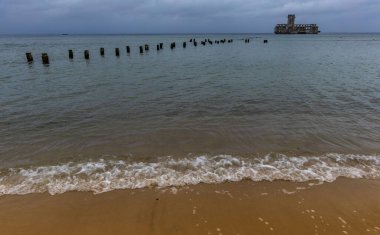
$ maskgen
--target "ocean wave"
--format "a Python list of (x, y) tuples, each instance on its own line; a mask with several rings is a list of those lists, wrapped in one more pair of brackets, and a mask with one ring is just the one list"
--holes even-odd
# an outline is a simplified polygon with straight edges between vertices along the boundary
[(0, 173), (0, 195), (38, 193), (48, 192), (53, 195), (71, 191), (90, 191), (96, 193), (101, 193), (119, 189), (134, 189), (148, 187), (163, 187), (193, 185), (201, 183), (211, 184), (244, 180), (263, 181), (285, 180), (296, 182), (304, 182), (314, 180), (321, 182), (334, 182), (338, 177), (376, 179), (380, 179), (380, 156), (376, 155), (371, 156), (365, 155), (333, 154), (327, 154), (319, 156), (289, 156), (282, 154), (269, 154), (261, 157), (257, 156), (252, 158), (226, 155), (189, 157), (185, 158), (164, 157), (158, 158), (153, 162), (132, 162), (124, 160), (104, 160), (76, 163), (69, 163), (52, 166), (45, 166), (25, 168), (12, 168)]

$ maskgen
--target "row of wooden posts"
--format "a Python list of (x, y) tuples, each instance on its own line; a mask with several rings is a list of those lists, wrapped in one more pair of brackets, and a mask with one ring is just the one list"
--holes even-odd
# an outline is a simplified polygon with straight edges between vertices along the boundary
[[(217, 44), (224, 43), (232, 43), (234, 39), (226, 40), (227, 39), (219, 40), (215, 40), (214, 42), (209, 39), (205, 39), (204, 41), (201, 41), (201, 45), (205, 46), (207, 43), (211, 45), (213, 45), (213, 43)], [(41, 55), (43, 65), (44, 64), (49, 64), (49, 58), (47, 53), (42, 53), (42, 57)], [(150, 45), (146, 44), (143, 46), (139, 46), (139, 50), (141, 54), (143, 54), (145, 49), (145, 51), (149, 51), (149, 46)], [(27, 52), (26, 54), (26, 58), (29, 63), (32, 63), (34, 59), (31, 52)], [(89, 50), (84, 50), (84, 58), (89, 61), (90, 57)], [(69, 58), (70, 59), (74, 59), (74, 54), (72, 49), (68, 50)], [(156, 48), (158, 52), (159, 51), (163, 49), (163, 43), (159, 43)], [(195, 39), (190, 39), (190, 43), (192, 43), (195, 47), (199, 44), (198, 43)], [(120, 55), (120, 50), (119, 48), (115, 48), (115, 54), (118, 58)], [(100, 54), (102, 57), (106, 54), (104, 48), (100, 48)], [(176, 44), (177, 43), (173, 42), (169, 45), (172, 50), (176, 47)], [(126, 50), (127, 54), (130, 54), (131, 52), (130, 46), (126, 46)], [(186, 40), (182, 45), (184, 49), (185, 47), (186, 49), (187, 44)], [(242, 39), (246, 42), (244, 43), (249, 43), (251, 39)], [(264, 40), (263, 43), (268, 43), (268, 40)]]

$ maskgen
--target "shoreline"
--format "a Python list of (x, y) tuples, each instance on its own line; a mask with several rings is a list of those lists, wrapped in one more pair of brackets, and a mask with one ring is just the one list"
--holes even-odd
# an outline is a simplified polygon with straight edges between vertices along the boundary
[(215, 184), (201, 184), (187, 187), (158, 189), (154, 188), (117, 190), (105, 193), (95, 194), (88, 192), (69, 192), (52, 196), (48, 194), (4, 195), (0, 197), (0, 234), (106, 234), (254, 234), (380, 234), (380, 180), (352, 179), (340, 178), (334, 182), (319, 184), (315, 182), (298, 183), (285, 181), (246, 181)]

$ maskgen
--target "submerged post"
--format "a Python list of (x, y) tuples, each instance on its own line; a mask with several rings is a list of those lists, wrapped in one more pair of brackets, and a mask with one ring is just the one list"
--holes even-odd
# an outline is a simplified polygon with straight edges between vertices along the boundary
[(47, 53), (42, 53), (42, 63), (45, 64), (49, 64), (49, 58)]
[(33, 61), (33, 58), (32, 53), (28, 52), (26, 54), (27, 61), (30, 63), (34, 62)]
[(103, 58), (104, 54), (104, 48), (100, 48), (100, 54)]
[(68, 50), (69, 55), (69, 59), (73, 59), (73, 50), (69, 49), (71, 50)]
[(127, 54), (130, 54), (130, 47), (128, 46), (126, 46), (126, 50)]
[(115, 54), (118, 58), (120, 55), (120, 53), (119, 48), (115, 48)]
[(140, 53), (143, 54), (143, 46), (140, 46), (139, 49), (140, 49)]
[(89, 52), (90, 51), (86, 50), (84, 52), (84, 58), (87, 60), (89, 60)]

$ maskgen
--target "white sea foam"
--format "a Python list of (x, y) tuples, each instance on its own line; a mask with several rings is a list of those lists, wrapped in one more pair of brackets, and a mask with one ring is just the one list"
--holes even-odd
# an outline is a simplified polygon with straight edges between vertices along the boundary
[(91, 191), (95, 193), (100, 193), (118, 189), (132, 189), (148, 187), (161, 187), (193, 185), (201, 183), (209, 184), (248, 179), (254, 181), (262, 181), (285, 180), (299, 182), (314, 180), (321, 182), (332, 182), (339, 177), (356, 178), (380, 179), (380, 156), (376, 155), (372, 156), (354, 155), (330, 154), (319, 156), (288, 156), (280, 154), (270, 154), (265, 156), (252, 158), (231, 156), (227, 155), (190, 157), (180, 159), (171, 157), (159, 158), (154, 162), (132, 162), (120, 160), (103, 160), (81, 163), (70, 163), (53, 166), (45, 166), (25, 168), (13, 168), (0, 172), (0, 195), (11, 194), (22, 194), (48, 192), (53, 195), (70, 191)]

